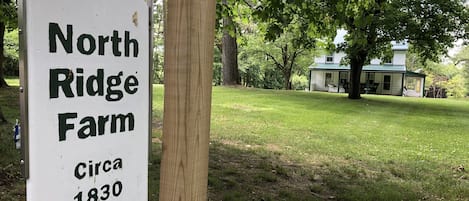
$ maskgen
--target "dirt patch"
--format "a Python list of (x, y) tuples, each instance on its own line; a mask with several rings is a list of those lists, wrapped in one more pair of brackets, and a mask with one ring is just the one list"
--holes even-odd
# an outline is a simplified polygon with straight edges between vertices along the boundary
[(221, 140), (217, 140), (216, 143), (220, 143), (224, 145), (233, 146), (237, 148), (242, 149), (248, 150), (249, 149), (265, 149), (268, 151), (276, 152), (280, 152), (283, 150), (281, 146), (275, 144), (257, 145), (253, 145), (247, 144), (237, 141), (223, 139)]
[(230, 107), (237, 110), (246, 111), (244, 112), (249, 112), (256, 111), (256, 109), (247, 105), (245, 105), (235, 104)]
[(152, 137), (152, 143), (154, 143), (161, 144), (162, 142), (160, 138), (158, 138), (154, 137), (153, 139)]

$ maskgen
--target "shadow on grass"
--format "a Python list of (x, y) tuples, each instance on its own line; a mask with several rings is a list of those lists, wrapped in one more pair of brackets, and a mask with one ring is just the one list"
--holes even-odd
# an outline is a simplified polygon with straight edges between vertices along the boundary
[[(233, 145), (212, 141), (210, 148), (210, 153), (208, 187), (209, 200), (218, 201), (228, 201), (232, 200), (246, 201), (251, 200), (260, 201), (265, 200), (280, 201), (344, 200), (416, 200), (425, 198), (419, 190), (409, 185), (403, 184), (396, 179), (389, 178), (389, 174), (380, 172), (372, 172), (352, 164), (343, 164), (325, 163), (321, 165), (300, 165), (301, 163), (289, 161), (280, 152), (268, 151), (258, 147), (248, 147), (244, 145)], [(153, 147), (150, 169), (150, 201), (158, 201), (159, 177), (159, 166), (161, 158), (161, 145), (157, 142)]]
[[(375, 166), (358, 161), (353, 161), (342, 159), (335, 161), (319, 162), (315, 165), (309, 165), (299, 162), (292, 162), (280, 152), (244, 145), (224, 143), (212, 141), (210, 148), (209, 177), (208, 184), (209, 200), (217, 201), (222, 200), (226, 201), (233, 200), (247, 201), (252, 200), (289, 200), (293, 201), (310, 200), (437, 200), (441, 198), (431, 195), (435, 193), (425, 189), (420, 185), (413, 185), (413, 176), (405, 169), (414, 169), (413, 165), (399, 164), (384, 164), (385, 168), (369, 168)], [(19, 155), (11, 142), (11, 124), (1, 126), (0, 160), (0, 201), (19, 200), (24, 200), (24, 181), (20, 180), (18, 159)], [(413, 109), (424, 111), (429, 108), (444, 113), (449, 110), (466, 116), (469, 111), (451, 106), (423, 106), (417, 102), (377, 100), (373, 97), (366, 97), (361, 100), (355, 101), (350, 104), (357, 104), (363, 107), (373, 106), (377, 108), (383, 105), (392, 104), (408, 110)], [(158, 200), (159, 180), (159, 170), (161, 159), (161, 143), (153, 143), (149, 167), (149, 200), (154, 201)], [(340, 96), (331, 98), (328, 94), (312, 96), (308, 93), (301, 93), (287, 100), (304, 107), (327, 110), (329, 108), (317, 108), (314, 104), (337, 103), (347, 103), (351, 102), (346, 97)], [(19, 107), (17, 103), (17, 87), (7, 91), (0, 91), (0, 103), (10, 122), (19, 116)], [(455, 199), (468, 200), (467, 190), (458, 191)], [(286, 96), (277, 96), (273, 93), (265, 92), (266, 98), (286, 98)], [(311, 101), (312, 97), (321, 101), (304, 105), (306, 98)]]
[(0, 123), (0, 201), (20, 201), (25, 200), (25, 184), (21, 174), (20, 165), (20, 151), (16, 150), (13, 140), (13, 132), (12, 130), (14, 125), (15, 119), (19, 119), (19, 102), (18, 87), (11, 87), (7, 88), (0, 88), (0, 105), (9, 123)]
[[(361, 99), (354, 100), (348, 99), (346, 95), (340, 94), (320, 93), (322, 92), (310, 93), (297, 93), (295, 92), (288, 96), (281, 96), (280, 98), (296, 103), (300, 106), (305, 106), (305, 103), (311, 102), (310, 108), (314, 107), (314, 109), (317, 109), (317, 103), (329, 105), (342, 104), (354, 106), (358, 109), (362, 109), (368, 107), (376, 108), (385, 107), (394, 109), (398, 109), (402, 111), (410, 111), (417, 112), (420, 114), (429, 114), (451, 116), (468, 116), (469, 112), (469, 101), (453, 101), (452, 103), (448, 103), (447, 99), (412, 98), (395, 96), (377, 95), (363, 95)], [(445, 101), (444, 105), (438, 102), (438, 101)], [(344, 115), (350, 111), (345, 110)], [(341, 111), (335, 109), (334, 112)], [(283, 93), (289, 93), (288, 91)]]
[[(391, 177), (385, 172), (372, 172), (353, 163), (349, 164), (341, 162), (336, 163), (330, 162), (319, 165), (300, 165), (301, 163), (289, 161), (281, 153), (243, 146), (222, 144), (218, 142), (212, 142), (210, 146), (210, 156), (208, 186), (209, 200), (218, 201), (228, 201), (233, 200), (238, 201), (266, 201), (270, 200), (275, 201), (348, 200), (439, 200), (437, 196), (428, 195), (421, 189), (399, 180), (399, 169), (392, 173), (396, 177)], [(19, 178), (19, 164), (12, 164), (6, 172), (4, 168), (0, 175), (0, 201), (13, 201), (24, 200), (24, 181)], [(161, 144), (153, 143), (149, 168), (149, 201), (158, 201), (160, 163), (161, 159)], [(460, 201), (468, 198), (461, 197)]]

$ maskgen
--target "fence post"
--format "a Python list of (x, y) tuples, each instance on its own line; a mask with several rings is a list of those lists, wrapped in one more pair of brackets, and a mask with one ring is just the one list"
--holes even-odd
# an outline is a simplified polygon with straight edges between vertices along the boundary
[(163, 152), (160, 176), (160, 201), (207, 201), (208, 161), (209, 137), (210, 124), (212, 75), (214, 41), (215, 13), (215, 0), (169, 0), (167, 4), (168, 11), (165, 26), (165, 79), (163, 133)]

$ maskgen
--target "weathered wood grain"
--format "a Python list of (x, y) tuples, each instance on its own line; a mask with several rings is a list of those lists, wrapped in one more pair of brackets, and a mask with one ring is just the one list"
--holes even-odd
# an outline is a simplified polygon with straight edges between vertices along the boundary
[(213, 51), (215, 19), (215, 0), (169, 0), (167, 6), (168, 10), (165, 31), (165, 84), (163, 138), (163, 153), (161, 165), (160, 190), (160, 201), (207, 201), (208, 155), (211, 105)]

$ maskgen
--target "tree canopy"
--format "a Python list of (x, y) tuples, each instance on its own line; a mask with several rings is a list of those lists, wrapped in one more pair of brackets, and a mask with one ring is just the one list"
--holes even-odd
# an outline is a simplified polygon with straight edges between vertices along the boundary
[(382, 58), (391, 47), (391, 41), (406, 41), (414, 46), (416, 53), (425, 60), (438, 60), (439, 56), (447, 51), (457, 39), (468, 39), (469, 23), (469, 14), (468, 9), (464, 4), (464, 0), (395, 0), (391, 1), (383, 0), (307, 0), (299, 1), (261, 0), (261, 5), (258, 12), (262, 19), (273, 21), (268, 28), (268, 36), (275, 37), (284, 30), (278, 28), (280, 24), (290, 23), (291, 19), (285, 13), (292, 12), (302, 17), (303, 26), (308, 33), (316, 32), (330, 41), (335, 37), (336, 30), (340, 28), (346, 30), (345, 42), (336, 46), (336, 51), (344, 51), (347, 55), (344, 62), (351, 65), (351, 82), (349, 98), (354, 99), (360, 98), (360, 75), (363, 67), (373, 58)]
[(9, 30), (11, 30), (17, 28), (17, 22), (16, 5), (14, 1), (8, 0), (0, 0), (0, 87), (4, 87), (8, 86), (4, 79), (4, 63), (5, 59), (4, 52), (4, 47), (5, 43), (4, 42), (5, 32)]
[(466, 95), (469, 95), (469, 46), (464, 46), (455, 56), (454, 54), (453, 61), (454, 63), (462, 68), (463, 73), (462, 75), (465, 79), (465, 81), (464, 82)]

